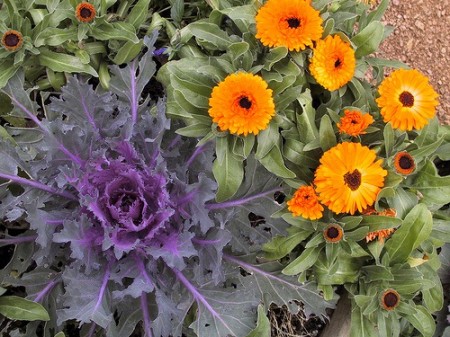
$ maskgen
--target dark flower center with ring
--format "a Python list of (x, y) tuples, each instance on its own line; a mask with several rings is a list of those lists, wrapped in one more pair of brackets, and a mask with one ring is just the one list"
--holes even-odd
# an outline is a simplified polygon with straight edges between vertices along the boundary
[(14, 47), (18, 45), (20, 41), (19, 36), (15, 35), (17, 34), (10, 33), (5, 36), (4, 41), (5, 45), (9, 47)]
[(286, 20), (289, 26), (289, 28), (293, 28), (294, 29), (299, 27), (301, 23), (301, 22), (298, 18), (292, 17), (294, 18), (289, 18)]
[(252, 105), (252, 102), (245, 96), (244, 96), (239, 99), (239, 103), (240, 107), (244, 108), (245, 109), (250, 109)]
[(335, 68), (339, 68), (342, 64), (342, 62), (339, 58), (335, 60), (334, 66)]
[(410, 169), (414, 167), (414, 162), (412, 158), (408, 155), (404, 155), (400, 157), (399, 162), (399, 166), (403, 169), (408, 170), (406, 169)]
[(414, 104), (414, 96), (409, 92), (405, 91), (400, 94), (399, 99), (403, 106), (406, 107), (412, 107)]
[(393, 308), (398, 304), (399, 300), (399, 299), (398, 295), (393, 292), (389, 292), (385, 294), (383, 298), (383, 301), (387, 308)]
[(361, 184), (361, 174), (356, 168), (353, 172), (349, 172), (344, 175), (344, 181), (347, 186), (353, 191), (358, 189), (358, 188)]
[(334, 239), (339, 237), (339, 230), (335, 227), (331, 227), (327, 229), (326, 232), (327, 237), (331, 239)]
[(80, 16), (83, 18), (90, 18), (92, 15), (92, 13), (90, 9), (86, 8), (82, 8), (80, 12)]

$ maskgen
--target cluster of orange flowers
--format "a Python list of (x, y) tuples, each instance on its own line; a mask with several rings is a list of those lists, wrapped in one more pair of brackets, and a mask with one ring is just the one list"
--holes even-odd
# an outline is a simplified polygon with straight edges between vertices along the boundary
[[(321, 86), (330, 91), (337, 90), (353, 79), (355, 68), (355, 52), (348, 39), (343, 38), (339, 35), (330, 35), (322, 39), (323, 29), (320, 14), (311, 4), (311, 0), (268, 0), (259, 10), (255, 18), (257, 31), (256, 36), (266, 47), (285, 47), (291, 51), (301, 51), (312, 47), (312, 54), (309, 65), (309, 72)], [(289, 210), (296, 216), (301, 216), (313, 220), (320, 219), (325, 205), (334, 213), (362, 213), (373, 205), (388, 173), (382, 166), (383, 160), (377, 158), (376, 152), (358, 143), (344, 142), (330, 149), (323, 154), (312, 185), (300, 187), (287, 203)], [(265, 81), (259, 76), (241, 72), (229, 76), (214, 88), (209, 102), (210, 106), (209, 114), (222, 130), (238, 135), (257, 134), (266, 128), (276, 111), (271, 91)], [(379, 96), (376, 100), (385, 123), (391, 122), (393, 128), (404, 130), (422, 129), (435, 114), (438, 96), (429, 83), (427, 78), (418, 71), (401, 69), (393, 72), (378, 87)], [(346, 110), (337, 127), (340, 133), (355, 137), (366, 133), (368, 126), (374, 122), (373, 115), (356, 110)], [(394, 156), (394, 167), (399, 174), (406, 175), (411, 174), (415, 168), (414, 158), (406, 152), (400, 152)], [(373, 233), (372, 238), (385, 236), (391, 233)]]

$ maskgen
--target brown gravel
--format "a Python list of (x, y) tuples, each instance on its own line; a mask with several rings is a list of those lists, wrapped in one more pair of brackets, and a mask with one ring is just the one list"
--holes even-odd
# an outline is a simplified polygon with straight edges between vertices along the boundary
[(382, 44), (378, 56), (394, 60), (400, 60), (428, 76), (433, 87), (440, 95), (439, 99), (440, 103), (437, 110), (438, 116), (443, 123), (450, 124), (450, 39), (448, 31), (450, 24), (450, 0), (391, 0), (390, 5), (383, 19), (383, 23), (394, 26), (395, 30)]

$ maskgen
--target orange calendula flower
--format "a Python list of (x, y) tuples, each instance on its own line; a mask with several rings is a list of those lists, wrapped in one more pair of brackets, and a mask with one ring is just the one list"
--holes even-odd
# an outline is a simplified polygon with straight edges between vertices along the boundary
[(262, 130), (266, 129), (270, 121), (275, 114), (275, 107), (272, 95), (272, 90), (268, 88), (267, 83), (259, 76), (248, 73), (240, 72), (228, 76), (213, 89), (209, 102), (210, 107), (209, 113), (214, 123), (217, 123), (221, 130), (227, 130), (233, 134), (245, 136), (250, 133), (257, 135)]
[(384, 185), (384, 178), (388, 172), (381, 167), (382, 160), (377, 160), (376, 153), (360, 143), (353, 143), (347, 142), (337, 145), (324, 153), (320, 160), (320, 164), (316, 171), (314, 183), (316, 186), (316, 190), (319, 195), (319, 201), (335, 213), (349, 213), (353, 215), (357, 210), (361, 212), (374, 203), (379, 192)]
[(399, 152), (395, 154), (394, 159), (394, 166), (397, 173), (404, 175), (408, 175), (412, 173), (415, 169), (416, 165), (414, 159), (408, 152), (404, 151), (403, 152)]
[(344, 232), (341, 226), (340, 226), (336, 224), (331, 224), (323, 231), (323, 235), (325, 239), (328, 243), (335, 243), (339, 242), (343, 238), (343, 234)]
[(12, 52), (18, 50), (22, 46), (23, 42), (23, 38), (22, 34), (18, 31), (14, 30), (7, 30), (3, 35), (1, 41), (1, 43), (5, 49)]
[(354, 75), (356, 63), (354, 50), (349, 43), (343, 41), (339, 35), (328, 36), (323, 40), (318, 41), (314, 50), (309, 68), (311, 73), (318, 83), (328, 90), (333, 91), (339, 89), (351, 80)]
[(293, 213), (294, 216), (301, 216), (307, 219), (314, 220), (318, 219), (322, 217), (322, 212), (324, 209), (322, 205), (318, 201), (317, 195), (313, 187), (304, 185), (298, 188), (291, 199), (287, 203), (289, 211)]
[(422, 129), (435, 115), (436, 107), (438, 104), (438, 95), (430, 84), (427, 77), (422, 74), (417, 70), (398, 69), (390, 74), (380, 85), (378, 89), (380, 97), (375, 100), (380, 108), (380, 112), (383, 117), (384, 122), (391, 122), (392, 126), (397, 129), (403, 130)]
[(386, 310), (390, 311), (393, 310), (399, 305), (400, 301), (400, 296), (398, 292), (393, 289), (387, 289), (382, 293), (380, 301), (381, 306)]
[(320, 16), (320, 12), (315, 9), (310, 5), (310, 1), (300, 0), (268, 0), (259, 10), (255, 18), (257, 31), (256, 38), (260, 39), (263, 45), (271, 47), (276, 47), (283, 46), (291, 50), (301, 51), (307, 47), (313, 45), (313, 42), (321, 38), (323, 31), (322, 24), (323, 20)]
[(340, 134), (345, 133), (351, 136), (356, 136), (367, 133), (365, 131), (370, 124), (374, 122), (373, 118), (369, 113), (364, 114), (359, 111), (355, 110), (345, 110), (344, 115), (337, 124)]
[(78, 4), (75, 11), (76, 18), (81, 22), (83, 22), (87, 23), (92, 21), (95, 19), (96, 13), (95, 7), (91, 4), (86, 2), (81, 2), (83, 3)]

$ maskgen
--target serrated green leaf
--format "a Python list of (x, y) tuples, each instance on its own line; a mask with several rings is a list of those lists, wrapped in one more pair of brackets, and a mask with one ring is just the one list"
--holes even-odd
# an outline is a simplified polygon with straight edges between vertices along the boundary
[(385, 247), (391, 259), (391, 264), (400, 263), (405, 262), (415, 248), (417, 248), (422, 242), (428, 238), (431, 232), (433, 222), (431, 213), (424, 204), (418, 204), (408, 213), (399, 229), (395, 232), (387, 242)]
[(0, 298), (0, 314), (4, 315), (10, 319), (17, 320), (35, 321), (36, 320), (48, 321), (50, 318), (47, 312), (44, 307), (40, 304), (20, 297), (14, 296), (4, 296)]
[(40, 64), (44, 66), (48, 67), (54, 71), (58, 72), (79, 73), (86, 73), (96, 77), (98, 77), (98, 75), (94, 68), (93, 69), (90, 65), (84, 64), (76, 57), (70, 55), (59, 53), (53, 52), (49, 50), (44, 49), (38, 57)]

